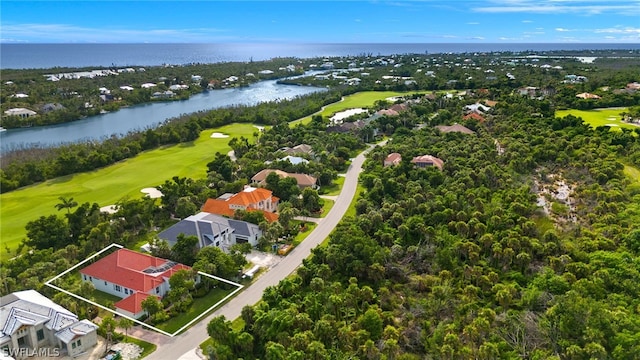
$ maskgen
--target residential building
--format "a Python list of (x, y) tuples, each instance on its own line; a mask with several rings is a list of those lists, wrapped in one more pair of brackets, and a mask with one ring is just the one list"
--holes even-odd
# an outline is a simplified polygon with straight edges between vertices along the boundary
[(401, 155), (399, 153), (395, 152), (388, 155), (383, 162), (383, 166), (385, 167), (392, 166), (396, 166), (400, 164), (402, 159)]
[(66, 354), (75, 358), (97, 344), (97, 330), (98, 326), (87, 320), (79, 321), (76, 315), (34, 290), (27, 290), (12, 293), (0, 298), (0, 349), (16, 354), (20, 348), (30, 349), (57, 348), (61, 355)]
[(22, 118), (29, 118), (29, 117), (37, 115), (38, 114), (34, 111), (24, 108), (12, 108), (5, 111), (4, 112), (5, 115), (10, 116), (16, 116)]
[(436, 126), (437, 129), (444, 133), (457, 132), (467, 134), (474, 134), (476, 133), (472, 130), (462, 125), (456, 123), (456, 124), (449, 126), (444, 125), (440, 125)]
[(317, 179), (311, 175), (298, 173), (289, 173), (284, 171), (272, 169), (264, 169), (254, 175), (251, 179), (252, 183), (258, 185), (265, 185), (267, 176), (272, 173), (276, 173), (279, 177), (284, 178), (292, 178), (296, 179), (297, 184), (299, 188), (303, 189), (309, 187), (313, 189), (318, 189), (319, 187), (317, 184)]
[(117, 311), (130, 317), (137, 318), (145, 314), (140, 303), (149, 296), (163, 297), (170, 289), (169, 278), (179, 270), (192, 270), (189, 266), (122, 248), (87, 266), (80, 271), (82, 280), (92, 283), (96, 289), (124, 299), (113, 304)]
[(307, 144), (300, 144), (291, 148), (287, 147), (281, 148), (280, 151), (282, 151), (289, 155), (303, 154), (312, 155), (313, 155), (313, 150), (311, 146)]
[(421, 155), (423, 156), (419, 156), (412, 158), (411, 163), (415, 164), (416, 167), (421, 168), (432, 167), (430, 166), (436, 167), (440, 170), (442, 170), (444, 162), (440, 159), (434, 156), (430, 155)]
[(196, 236), (199, 241), (198, 245), (200, 249), (207, 246), (215, 246), (226, 252), (230, 246), (240, 243), (249, 243), (253, 246), (257, 246), (258, 240), (263, 234), (257, 225), (243, 221), (231, 219), (218, 215), (205, 212), (201, 212), (184, 219), (158, 234), (159, 238), (167, 241), (170, 246), (174, 246), (180, 234), (188, 236)]
[(468, 120), (470, 119), (475, 120), (480, 122), (484, 122), (485, 120), (485, 118), (481, 115), (477, 113), (473, 112), (463, 116), (463, 120)]
[(601, 97), (597, 95), (585, 92), (586, 93), (580, 93), (575, 96), (582, 99), (600, 99)]
[(278, 217), (276, 213), (279, 203), (279, 198), (273, 196), (271, 191), (263, 188), (257, 188), (248, 186), (242, 191), (235, 194), (224, 194), (216, 199), (208, 199), (202, 208), (203, 211), (208, 213), (232, 217), (236, 210), (257, 211), (262, 211), (267, 221), (271, 222), (276, 221)]

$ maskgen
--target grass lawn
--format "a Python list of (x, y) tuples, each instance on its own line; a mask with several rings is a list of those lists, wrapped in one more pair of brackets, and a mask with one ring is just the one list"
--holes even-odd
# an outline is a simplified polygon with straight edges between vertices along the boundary
[[(112, 305), (121, 300), (122, 299), (114, 295), (106, 293), (96, 289), (94, 289), (92, 293), (92, 297), (94, 301), (100, 304), (105, 305), (110, 303)], [(110, 307), (113, 308), (113, 306)]]
[[(417, 93), (427, 93), (425, 92), (402, 92), (386, 91), (382, 92), (372, 91), (364, 91), (344, 97), (343, 101), (338, 102), (327, 105), (321, 112), (317, 113), (325, 117), (329, 117), (335, 113), (348, 109), (355, 108), (362, 108), (371, 107), (378, 100), (383, 100), (390, 97), (414, 94)], [(289, 124), (293, 125), (299, 123), (305, 124), (311, 121), (312, 115), (294, 121)]]
[[(135, 157), (101, 169), (58, 178), (0, 195), (0, 257), (6, 256), (5, 246), (14, 250), (26, 235), (25, 225), (32, 220), (53, 214), (64, 214), (55, 210), (55, 205), (59, 203), (59, 196), (71, 197), (80, 204), (86, 202), (97, 203), (101, 206), (111, 205), (126, 196), (137, 198), (143, 196), (140, 190), (146, 187), (154, 187), (175, 176), (197, 178), (205, 177), (206, 163), (212, 160), (216, 152), (227, 153), (230, 149), (228, 142), (233, 137), (244, 136), (253, 140), (252, 134), (257, 129), (250, 124), (233, 124), (214, 129), (204, 130), (198, 139), (192, 142), (170, 146), (144, 152)], [(212, 132), (220, 132), (231, 136), (228, 138), (210, 138)]]
[(322, 213), (320, 215), (321, 218), (326, 217), (326, 216), (334, 205), (334, 201), (332, 200), (326, 199), (322, 199), (324, 202), (322, 209)]
[(571, 115), (582, 118), (584, 122), (588, 124), (593, 128), (601, 126), (610, 126), (614, 129), (618, 130), (621, 128), (636, 129), (639, 127), (621, 121), (620, 113), (627, 111), (629, 110), (626, 108), (608, 108), (610, 109), (587, 110), (578, 110), (574, 109), (566, 110), (558, 110), (555, 114), (556, 117), (564, 117), (568, 115)]
[(313, 230), (317, 225), (318, 224), (312, 223), (307, 223), (306, 226), (306, 230), (302, 232), (299, 232), (293, 240), (292, 243), (295, 246), (299, 245)]
[(188, 323), (202, 313), (206, 312), (209, 308), (217, 303), (236, 289), (226, 290), (219, 288), (213, 289), (207, 296), (200, 298), (194, 298), (193, 304), (189, 308), (187, 312), (179, 314), (162, 323), (155, 325), (158, 329), (160, 329), (170, 333), (173, 333)]
[(343, 185), (346, 178), (342, 176), (338, 176), (337, 179), (333, 180), (332, 184), (328, 186), (321, 187), (319, 191), (320, 196), (321, 195), (336, 196), (340, 194)]

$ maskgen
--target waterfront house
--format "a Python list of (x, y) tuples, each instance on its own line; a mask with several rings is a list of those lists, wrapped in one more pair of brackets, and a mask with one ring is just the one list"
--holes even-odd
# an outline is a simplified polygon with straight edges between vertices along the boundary
[(23, 108), (12, 108), (5, 111), (4, 110), (4, 114), (8, 116), (16, 116), (24, 119), (25, 118), (29, 118), (29, 117), (37, 115), (37, 113), (36, 112), (29, 109)]
[(0, 298), (0, 353), (18, 353), (19, 349), (36, 349), (57, 348), (61, 355), (66, 354), (73, 357), (80, 355), (97, 344), (97, 326), (88, 320), (79, 321), (76, 315), (34, 290), (27, 290), (12, 293)]
[(87, 266), (80, 271), (82, 280), (93, 284), (96, 289), (123, 299), (114, 304), (117, 311), (129, 317), (138, 318), (146, 313), (141, 306), (141, 302), (149, 296), (163, 297), (170, 289), (169, 278), (179, 270), (192, 270), (189, 266), (122, 248)]

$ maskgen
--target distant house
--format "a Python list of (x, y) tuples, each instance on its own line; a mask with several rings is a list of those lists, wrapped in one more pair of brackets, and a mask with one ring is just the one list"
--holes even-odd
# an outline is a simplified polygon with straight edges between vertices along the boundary
[(126, 85), (118, 87), (122, 90), (127, 91), (133, 91), (134, 89), (133, 87)]
[(523, 87), (518, 89), (517, 92), (518, 90), (519, 95), (528, 97), (533, 98), (535, 97), (539, 89), (536, 87), (526, 86), (528, 87)]
[(251, 179), (252, 183), (258, 185), (265, 185), (267, 176), (272, 173), (276, 173), (279, 177), (284, 178), (292, 178), (296, 179), (297, 184), (299, 188), (303, 189), (309, 187), (313, 189), (318, 189), (317, 180), (316, 178), (310, 175), (298, 173), (289, 173), (284, 171), (271, 169), (264, 169), (254, 175)]
[(442, 170), (444, 162), (440, 159), (434, 156), (430, 155), (421, 155), (423, 156), (418, 156), (413, 158), (411, 161), (416, 167), (421, 168), (432, 167), (430, 166), (436, 167), (440, 170)]
[(376, 114), (378, 114), (382, 116), (397, 116), (399, 115), (398, 111), (391, 109), (383, 109), (376, 112)]
[(488, 106), (484, 105), (480, 103), (474, 103), (476, 104), (466, 105), (463, 109), (467, 112), (472, 112), (476, 113), (481, 114), (490, 110), (492, 109)]
[(4, 114), (8, 116), (14, 116), (22, 118), (29, 118), (29, 117), (37, 115), (38, 114), (34, 111), (24, 108), (12, 108), (5, 111), (4, 110)]
[(586, 93), (580, 93), (575, 96), (582, 99), (600, 99), (601, 97), (597, 95), (584, 92)]
[(392, 166), (396, 166), (400, 164), (402, 159), (401, 155), (395, 152), (390, 154), (384, 159), (383, 164), (384, 167)]
[(47, 113), (52, 111), (61, 110), (65, 109), (66, 108), (62, 105), (58, 103), (47, 103), (41, 107), (41, 109), (43, 113)]
[(479, 122), (484, 122), (485, 120), (485, 118), (481, 115), (477, 113), (473, 112), (463, 116), (464, 121), (465, 120), (471, 120), (469, 119), (475, 120)]
[(146, 89), (154, 87), (158, 86), (157, 85), (153, 83), (145, 83), (141, 85), (141, 88)]
[(266, 220), (270, 222), (276, 221), (278, 217), (276, 213), (279, 203), (279, 198), (273, 196), (271, 191), (263, 188), (247, 187), (242, 191), (235, 194), (224, 194), (216, 199), (208, 199), (202, 207), (202, 211), (225, 216), (232, 217), (236, 210), (257, 211), (263, 212)]
[(191, 81), (194, 83), (198, 83), (202, 80), (202, 76), (198, 75), (192, 75), (191, 77)]
[(441, 132), (446, 133), (457, 132), (467, 134), (474, 134), (476, 133), (472, 130), (462, 125), (456, 123), (456, 124), (449, 126), (443, 125), (439, 125), (435, 127)]
[(72, 357), (76, 357), (96, 345), (97, 341), (97, 326), (88, 320), (79, 321), (76, 315), (34, 290), (26, 290), (12, 293), (0, 298), (0, 354), (10, 353), (22, 348), (33, 349), (41, 349), (51, 347), (60, 349), (61, 356), (67, 354)]
[(313, 154), (313, 150), (311, 146), (306, 144), (300, 144), (291, 148), (287, 147), (280, 149), (280, 151), (282, 151), (289, 155), (293, 155), (302, 154), (312, 155)]
[(130, 317), (137, 318), (145, 314), (140, 303), (149, 296), (163, 297), (170, 290), (169, 278), (179, 270), (192, 270), (189, 266), (122, 248), (80, 270), (82, 280), (93, 284), (96, 289), (123, 299), (114, 304), (117, 311)]
[(390, 107), (389, 106), (389, 110), (392, 110), (398, 113), (400, 113), (407, 110), (408, 109), (408, 105), (405, 103), (401, 103), (403, 104), (395, 104)]
[(207, 246), (215, 246), (226, 252), (230, 246), (240, 243), (249, 243), (253, 246), (257, 246), (258, 240), (262, 235), (262, 232), (257, 225), (243, 221), (231, 219), (218, 215), (206, 212), (201, 212), (184, 219), (158, 234), (159, 238), (165, 240), (172, 247), (177, 241), (179, 235), (183, 234), (187, 236), (196, 236), (199, 241), (198, 245), (200, 249)]

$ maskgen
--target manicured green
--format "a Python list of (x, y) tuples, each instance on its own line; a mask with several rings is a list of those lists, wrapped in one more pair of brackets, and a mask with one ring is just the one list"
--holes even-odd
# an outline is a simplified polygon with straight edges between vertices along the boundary
[(376, 101), (380, 100), (384, 100), (390, 97), (408, 95), (419, 93), (425, 93), (423, 92), (403, 92), (385, 91), (381, 92), (371, 91), (365, 91), (346, 96), (344, 97), (342, 101), (330, 104), (324, 107), (324, 109), (312, 115), (291, 122), (291, 126), (297, 123), (305, 124), (311, 121), (312, 116), (318, 114), (324, 117), (329, 117), (336, 113), (347, 109), (358, 108), (364, 108), (373, 106)]
[[(256, 128), (249, 124), (231, 124), (220, 128), (204, 130), (198, 139), (192, 142), (165, 147), (141, 153), (135, 157), (98, 170), (58, 178), (0, 195), (0, 257), (5, 255), (5, 246), (14, 250), (26, 235), (25, 224), (40, 217), (58, 213), (63, 214), (55, 209), (55, 205), (59, 203), (59, 196), (71, 197), (80, 204), (86, 202), (97, 203), (101, 206), (111, 205), (126, 196), (137, 198), (144, 195), (139, 191), (146, 187), (155, 187), (174, 176), (187, 177), (198, 179), (206, 176), (206, 164), (213, 159), (216, 152), (227, 153), (230, 149), (228, 143), (231, 138), (243, 136), (252, 140)], [(210, 135), (215, 132), (227, 134), (230, 138), (211, 138)]]
[(609, 108), (605, 109), (583, 110), (569, 109), (571, 110), (558, 110), (555, 114), (556, 117), (564, 117), (568, 115), (571, 115), (582, 118), (584, 122), (595, 128), (601, 126), (610, 126), (614, 129), (619, 130), (620, 128), (635, 129), (639, 127), (632, 124), (626, 123), (621, 121), (620, 113), (627, 111), (629, 110), (626, 108)]
[(194, 298), (193, 304), (189, 308), (187, 312), (179, 314), (162, 323), (153, 326), (170, 333), (173, 333), (180, 329), (196, 317), (205, 312), (210, 308), (232, 292), (234, 289), (230, 290), (226, 290), (219, 288), (213, 289), (207, 296), (200, 298)]

